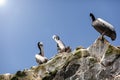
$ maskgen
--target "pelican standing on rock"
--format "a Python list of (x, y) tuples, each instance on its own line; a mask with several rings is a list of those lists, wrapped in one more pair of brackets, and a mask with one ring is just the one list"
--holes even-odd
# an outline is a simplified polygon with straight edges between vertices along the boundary
[(90, 16), (92, 20), (92, 25), (102, 36), (102, 40), (104, 35), (105, 35), (111, 38), (111, 39), (113, 42), (116, 38), (116, 32), (114, 28), (111, 24), (104, 20), (100, 18), (95, 18), (95, 16), (91, 13), (90, 12)]
[(65, 52), (69, 52), (67, 53), (71, 52), (71, 50), (69, 46), (67, 48), (65, 45), (60, 39), (61, 38), (57, 35), (53, 35), (53, 37), (52, 37), (55, 41), (57, 44), (57, 49), (59, 53)]
[(40, 53), (35, 55), (36, 61), (39, 65), (40, 64), (47, 62), (49, 60), (45, 57), (44, 56), (43, 43), (42, 42), (38, 42), (38, 47), (40, 51)]

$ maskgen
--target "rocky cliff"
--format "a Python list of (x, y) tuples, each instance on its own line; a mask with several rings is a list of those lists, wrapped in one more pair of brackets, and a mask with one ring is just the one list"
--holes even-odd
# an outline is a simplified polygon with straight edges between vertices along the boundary
[(34, 66), (29, 69), (20, 71), (18, 71), (14, 74), (6, 74), (0, 75), (0, 80), (120, 80), (120, 47), (117, 47), (112, 45), (105, 39), (101, 40), (99, 37), (92, 45), (87, 48), (79, 47), (78, 47), (73, 51), (71, 53), (67, 53), (63, 52), (64, 53), (59, 53), (51, 59), (46, 63), (42, 64), (38, 66)]

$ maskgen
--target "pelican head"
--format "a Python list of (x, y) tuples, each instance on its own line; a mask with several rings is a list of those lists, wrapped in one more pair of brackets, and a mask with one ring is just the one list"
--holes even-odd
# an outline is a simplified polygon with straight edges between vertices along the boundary
[(43, 46), (43, 42), (38, 42), (38, 48), (41, 49), (39, 48)]
[(95, 22), (95, 17), (92, 12), (91, 14), (90, 12), (90, 16), (93, 22), (94, 20)]
[(60, 37), (57, 35), (53, 35), (53, 37), (51, 37), (55, 40), (60, 40)]

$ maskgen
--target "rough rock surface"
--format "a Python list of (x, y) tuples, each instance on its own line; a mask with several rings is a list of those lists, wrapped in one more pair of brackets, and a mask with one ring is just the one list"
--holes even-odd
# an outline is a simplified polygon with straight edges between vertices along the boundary
[(120, 80), (120, 48), (112, 45), (105, 39), (101, 40), (99, 37), (91, 46), (86, 49), (82, 47), (77, 47), (73, 52), (69, 53), (59, 53), (51, 59), (46, 63), (42, 64), (38, 66), (34, 66), (27, 70), (19, 71), (16, 72), (16, 74), (4, 74), (0, 75), (0, 80)]

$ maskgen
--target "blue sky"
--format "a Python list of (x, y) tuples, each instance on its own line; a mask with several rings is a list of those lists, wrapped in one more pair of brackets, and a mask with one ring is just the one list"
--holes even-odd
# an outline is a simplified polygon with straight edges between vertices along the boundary
[(108, 39), (112, 45), (119, 46), (120, 44), (120, 14), (120, 1), (118, 0), (67, 0), (6, 0), (6, 4), (4, 6), (0, 6), (0, 74), (7, 73), (14, 73), (19, 70), (28, 69), (32, 66), (37, 65), (35, 58), (34, 59), (35, 54), (39, 53), (39, 49), (37, 47), (37, 42), (41, 40), (44, 44), (45, 56), (49, 58), (49, 59), (56, 55), (57, 53), (56, 43), (55, 42), (51, 37), (55, 34), (59, 35), (65, 44), (71, 46), (72, 50), (73, 50), (78, 46), (82, 45), (86, 48), (92, 44), (99, 35), (99, 34), (91, 25), (91, 20), (88, 13), (92, 12), (97, 17), (99, 17), (109, 22), (114, 26), (117, 33), (117, 37), (115, 41), (111, 41), (111, 39), (107, 37), (106, 36), (107, 41)]

